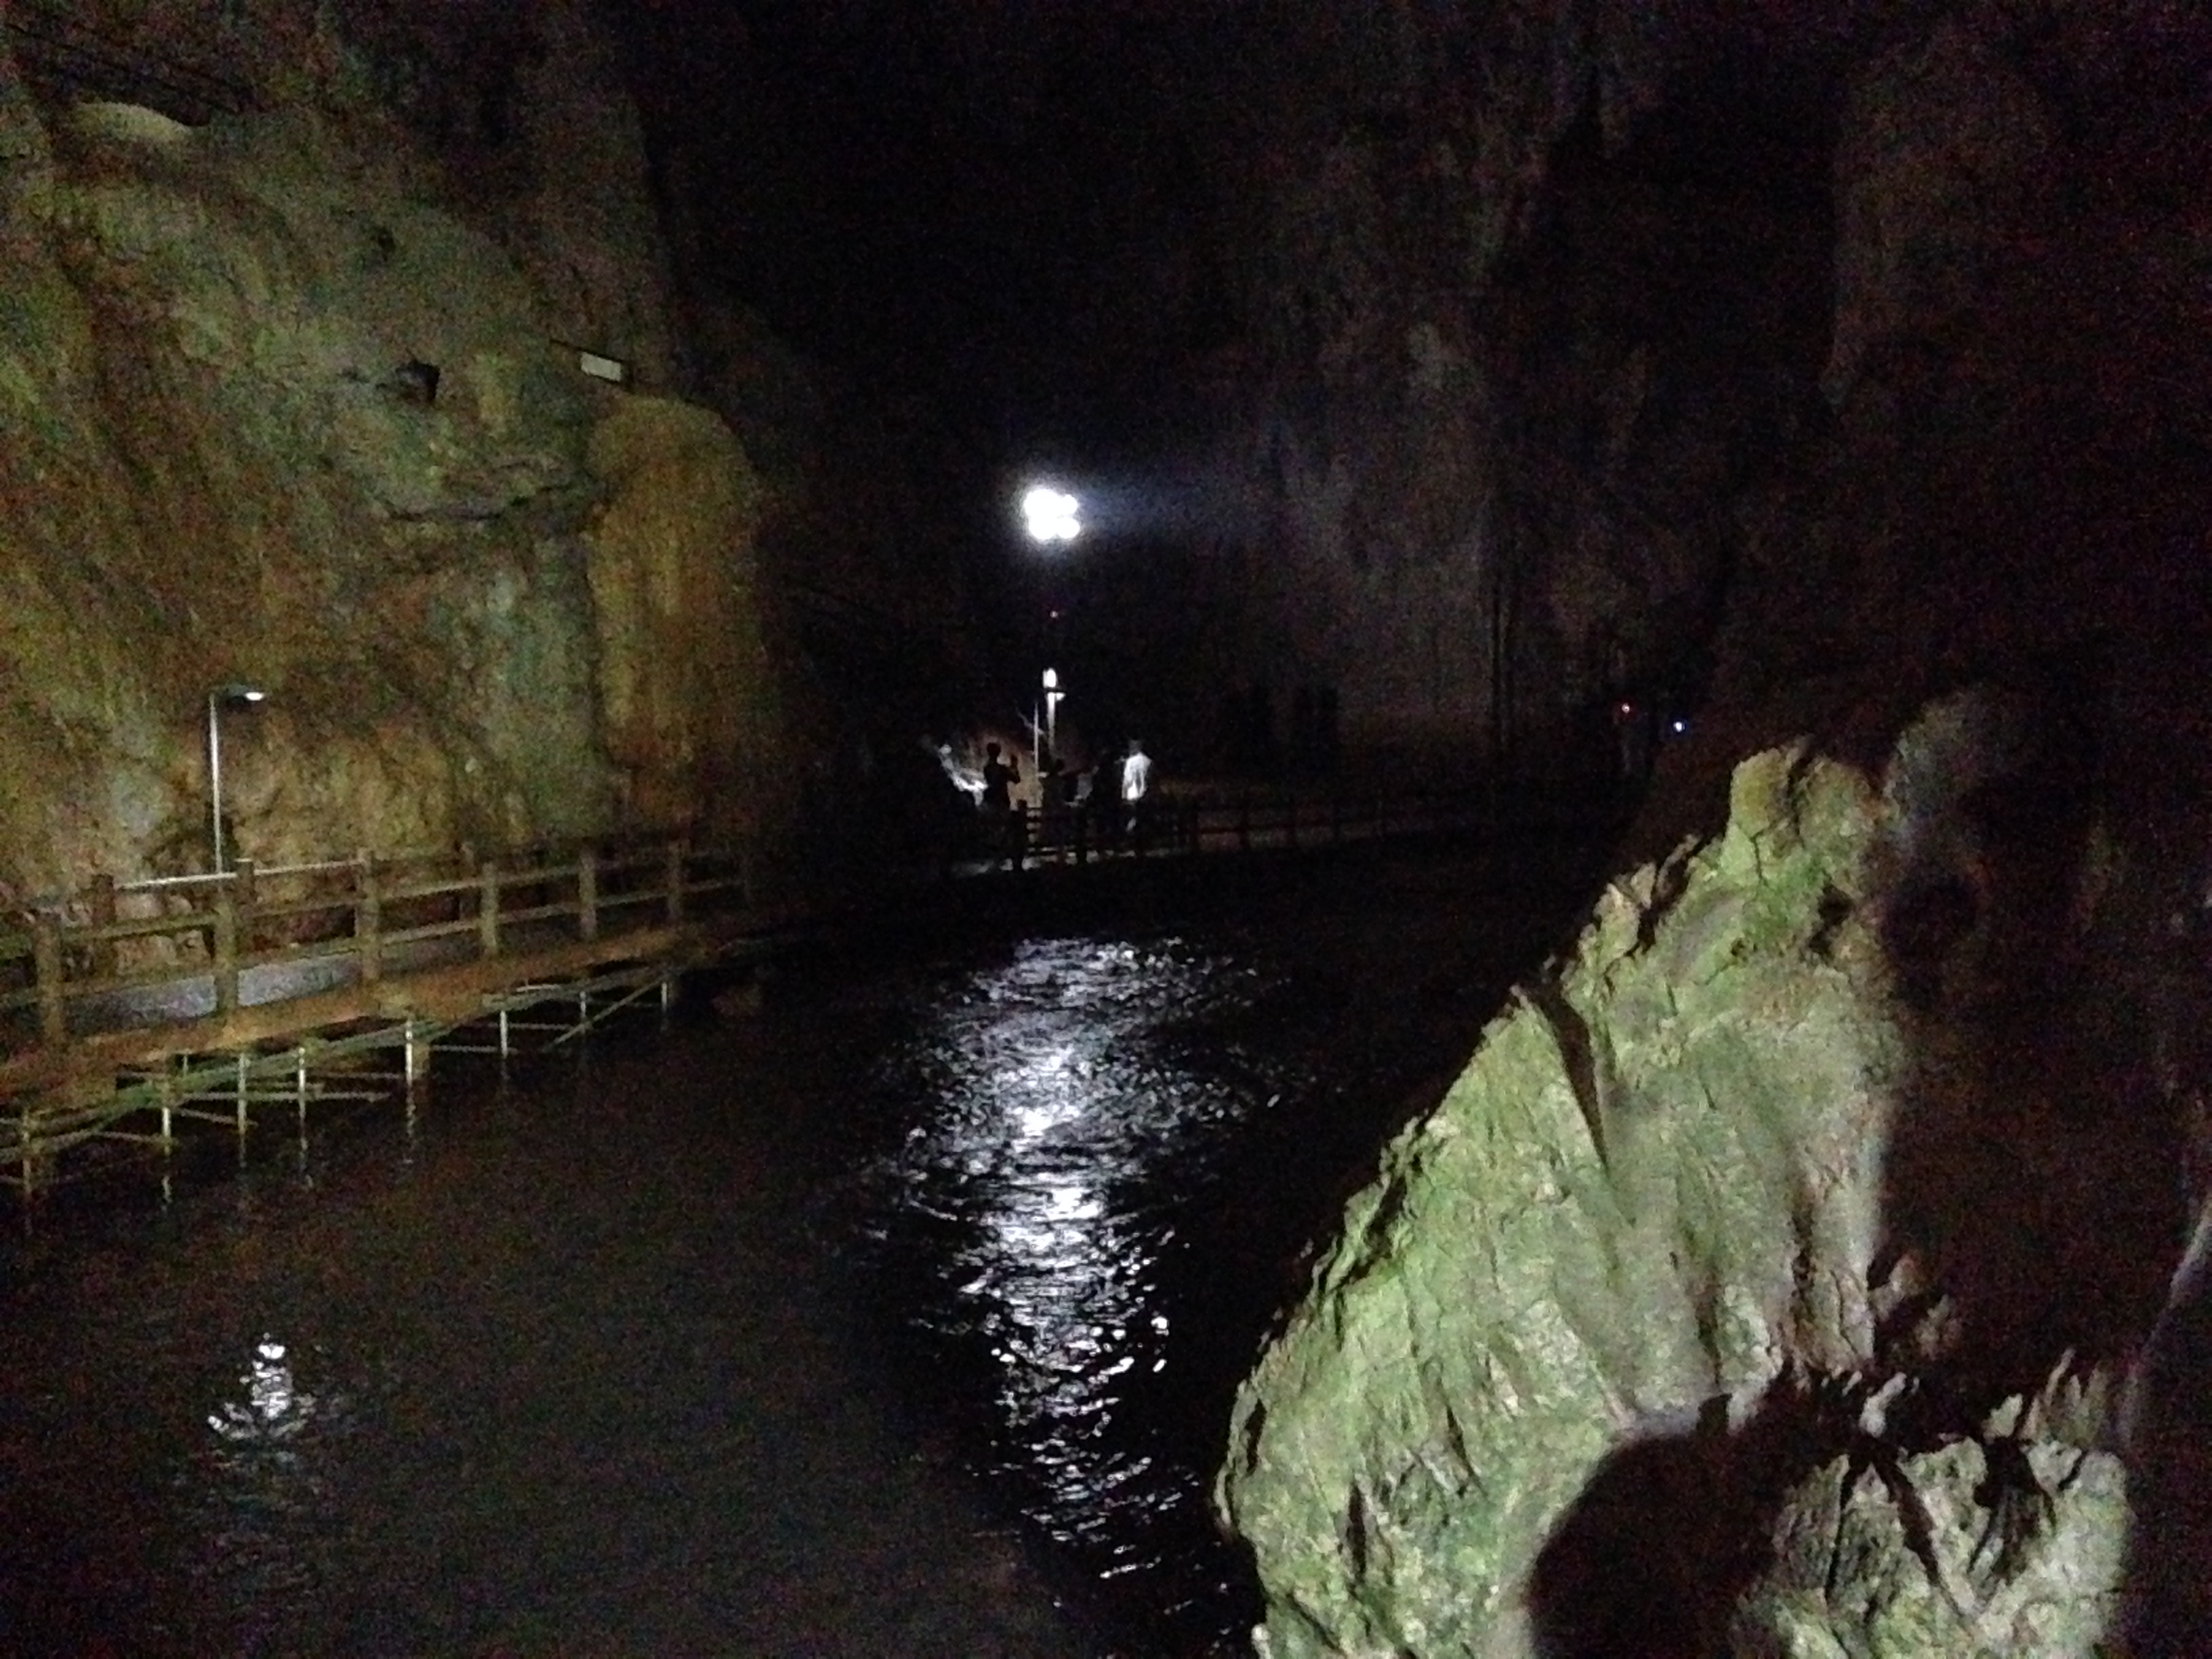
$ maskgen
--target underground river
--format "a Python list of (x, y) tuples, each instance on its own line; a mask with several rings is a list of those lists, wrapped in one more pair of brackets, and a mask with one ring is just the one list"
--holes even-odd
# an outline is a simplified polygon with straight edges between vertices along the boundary
[(1212, 1534), (1206, 1502), (1234, 1386), (1382, 1135), (1449, 1080), (1511, 981), (1558, 941), (1578, 904), (1571, 879), (1444, 852), (1365, 852), (1273, 870), (1149, 875), (1107, 894), (1025, 901), (1020, 916), (954, 913), (787, 959), (750, 1012), (698, 993), (670, 1030), (641, 1016), (574, 1060), (533, 1059), (510, 1073), (447, 1058), (413, 1110), (374, 1103), (321, 1112), (302, 1141), (276, 1113), (240, 1162), (219, 1135), (183, 1160), (167, 1200), (145, 1173), (64, 1192), (8, 1246), (0, 1354), (0, 1649), (20, 1654), (793, 1655), (793, 1659), (1035, 1659), (1237, 1654), (1257, 1608), (1248, 1566)]

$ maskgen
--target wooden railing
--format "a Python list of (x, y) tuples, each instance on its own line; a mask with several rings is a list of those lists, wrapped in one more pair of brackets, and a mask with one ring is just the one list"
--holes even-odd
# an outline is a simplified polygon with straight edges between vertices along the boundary
[[(983, 817), (970, 843), (977, 857), (1011, 859), (1017, 866), (1030, 863), (1087, 863), (1114, 858), (1259, 850), (1292, 851), (1415, 835), (1465, 833), (1498, 827), (1498, 815), (1486, 793), (1455, 793), (1308, 796), (1258, 793), (1148, 798), (1134, 810), (1106, 799), (1065, 808), (1017, 809), (998, 825)], [(1537, 825), (1516, 821), (1515, 828), (1526, 830)]]
[(750, 901), (750, 856), (742, 847), (696, 848), (678, 842), (608, 848), (589, 847), (478, 859), (464, 853), (355, 858), (265, 869), (242, 860), (233, 871), (118, 883), (103, 878), (73, 902), (40, 906), (27, 927), (0, 932), (0, 1046), (59, 1045), (86, 1030), (180, 1018), (161, 1011), (179, 999), (197, 998), (195, 1012), (236, 1011), (256, 970), (270, 970), (272, 1001), (289, 994), (283, 981), (311, 974), (323, 982), (372, 984), (391, 970), (607, 936), (743, 908)]
[[(747, 848), (672, 842), (520, 850), (481, 859), (467, 852), (371, 855), (270, 868), (243, 860), (231, 872), (94, 883), (83, 893), (31, 906), (17, 926), (0, 928), (0, 1054), (61, 1046), (96, 1032), (153, 1027), (469, 960), (530, 952), (751, 910), (755, 899)], [(1201, 854), (1298, 851), (1418, 835), (1589, 829), (1589, 818), (1540, 823), (1522, 813), (1505, 824), (1486, 794), (1444, 793), (1304, 797), (1284, 793), (1152, 797), (1133, 815), (1117, 801), (976, 818), (911, 866), (895, 858), (884, 872), (908, 881), (928, 873), (1071, 866)]]

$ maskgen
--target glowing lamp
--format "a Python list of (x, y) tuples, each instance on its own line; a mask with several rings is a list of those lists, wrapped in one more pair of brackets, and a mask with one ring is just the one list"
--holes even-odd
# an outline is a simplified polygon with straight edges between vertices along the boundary
[(1039, 544), (1074, 541), (1082, 532), (1079, 519), (1079, 501), (1073, 495), (1044, 486), (1034, 486), (1024, 495), (1021, 505), (1030, 538)]

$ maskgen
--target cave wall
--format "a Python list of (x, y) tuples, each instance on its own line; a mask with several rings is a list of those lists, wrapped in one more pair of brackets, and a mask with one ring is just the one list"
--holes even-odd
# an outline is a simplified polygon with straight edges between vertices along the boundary
[[(26, 9), (0, 58), (0, 393), (9, 440), (0, 449), (0, 883), (20, 896), (206, 864), (205, 696), (234, 678), (264, 684), (269, 702), (226, 720), (226, 805), (239, 849), (265, 862), (471, 841), (482, 847), (613, 831), (775, 830), (786, 823), (790, 742), (754, 578), (765, 491), (741, 441), (690, 390), (638, 123), (615, 64), (580, 6), (228, 8), (118, 5)], [(579, 346), (626, 363), (623, 390), (579, 373)], [(52, 44), (63, 26), (106, 52), (96, 75)], [(223, 76), (212, 108), (179, 94), (201, 69)]]
[(1824, 34), (1731, 33), (1695, 5), (1631, 9), (1516, 5), (1481, 12), (1391, 8), (1371, 25), (1308, 19), (1276, 72), (1305, 77), (1320, 95), (1250, 113), (1230, 148), (1259, 153), (1258, 191), (1239, 231), (1241, 335), (1218, 367), (1229, 440), (1216, 458), (1253, 599), (1229, 647), (1257, 678), (1336, 684), (1352, 741), (1459, 750), (1538, 773), (1603, 769), (1604, 707), (1622, 693), (1686, 709), (1708, 668), (1691, 641), (1711, 631), (1741, 536), (1735, 515), (1801, 431), (1818, 384), (1830, 310), (1834, 54)]
[(1444, 742), (1534, 771), (1604, 771), (1612, 702), (1686, 714), (1708, 706), (1722, 656), (1741, 675), (1789, 681), (1890, 652), (1900, 611), (1929, 603), (1905, 665), (1977, 650), (2030, 576), (2050, 619), (2174, 585), (2203, 594), (2168, 551), (2201, 532), (2176, 481), (2203, 440), (2187, 372), (2113, 374), (2114, 362), (2201, 356), (2201, 97), (2191, 90), (2202, 27), (2179, 6), (1793, 5), (1758, 18), (1681, 0), (1662, 7), (1387, 8), (1360, 21), (1282, 9), (1270, 39), (1212, 101), (1193, 140), (1233, 191), (1217, 246), (1238, 323), (1198, 375), (1225, 434), (1212, 459), (1226, 559), (1249, 596), (1218, 647), (1244, 678), (1336, 683), (1354, 740)]
[[(1705, 6), (1511, 8), (1407, 37), (1462, 45), (1443, 119), (1473, 133), (1455, 314), (1474, 453), (1437, 486), (1475, 535), (1455, 580), (1503, 597), (1505, 669), (1463, 644), (1507, 744), (1589, 754), (1604, 735), (1585, 713), (1619, 692), (1683, 698), (1692, 729), (1665, 750), (1609, 889), (1577, 942), (1526, 982), (1449, 1096), (1397, 1139), (1239, 1401), (1220, 1495), (1224, 1516), (1253, 1544), (1270, 1602), (1261, 1650), (1274, 1655), (2183, 1652), (2208, 1640), (2203, 1399), (2203, 1273), (2182, 1255), (2204, 1201), (2212, 682), (2205, 660), (2212, 349), (2212, 32), (2192, 8), (2057, 3), (1787, 9), (1773, 27)], [(1389, 417), (1279, 463), (1279, 434), (1321, 431), (1356, 379), (1406, 374), (1393, 335), (1436, 283), (1370, 256), (1336, 321), (1385, 314), (1333, 384), (1321, 349), (1273, 353), (1280, 386), (1231, 459), (1284, 584), (1247, 619), (1257, 659), (1326, 641), (1297, 596), (1329, 592), (1337, 635), (1377, 661), (1422, 652), (1410, 607), (1361, 599), (1337, 510), (1325, 535), (1297, 528), (1311, 479), (1419, 516), (1426, 485), (1389, 481), (1407, 450)], [(1408, 124), (1315, 143), (1424, 149)]]

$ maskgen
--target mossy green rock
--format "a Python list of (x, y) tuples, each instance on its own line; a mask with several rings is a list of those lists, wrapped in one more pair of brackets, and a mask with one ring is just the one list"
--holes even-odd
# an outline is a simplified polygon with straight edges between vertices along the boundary
[[(1869, 903), (1887, 807), (1861, 773), (1796, 748), (1754, 756), (1736, 771), (1728, 831), (1613, 884), (1565, 965), (1522, 990), (1442, 1103), (1392, 1144), (1307, 1296), (1238, 1397), (1219, 1510), (1255, 1551), (1268, 1605), (1259, 1649), (1272, 1659), (1602, 1652), (1925, 1653), (2068, 1651), (2010, 1568), (1987, 1589), (2013, 1596), (2027, 1645), (1981, 1644), (1983, 1605), (1971, 1585), (1934, 1583), (1901, 1529), (1863, 1518), (1887, 1486), (1818, 1449), (1824, 1388), (1849, 1401), (1838, 1445), (1880, 1438), (1879, 1409), (1862, 1392), (1877, 1362), (1881, 1166), (1903, 1065), (1903, 1043)], [(1676, 1623), (1666, 1631), (1606, 1630), (1607, 1612), (1558, 1604), (1562, 1538), (1630, 1546), (1616, 1565)], [(1865, 1539), (1865, 1574), (1804, 1600), (1806, 1560), (1784, 1546), (1790, 1525), (1824, 1504), (1830, 1540), (1845, 1509)], [(2068, 1514), (2103, 1549), (2067, 1557), (2099, 1598), (2111, 1589), (2121, 1530), (2116, 1467), (2100, 1466), (2095, 1515)], [(1622, 1480), (1665, 1489), (1663, 1538), (1607, 1513)], [(1923, 1496), (1931, 1513), (1983, 1523), (1978, 1464), (1958, 1501)], [(1967, 1441), (1931, 1452), (1930, 1480), (1982, 1450)]]

